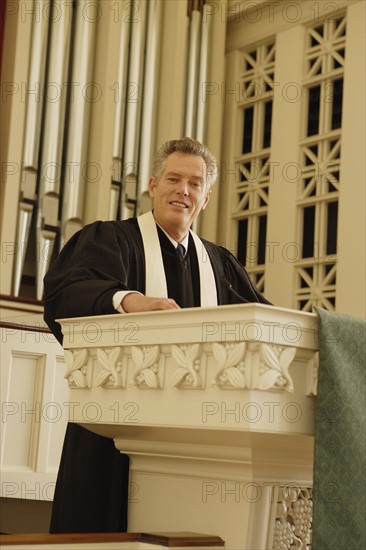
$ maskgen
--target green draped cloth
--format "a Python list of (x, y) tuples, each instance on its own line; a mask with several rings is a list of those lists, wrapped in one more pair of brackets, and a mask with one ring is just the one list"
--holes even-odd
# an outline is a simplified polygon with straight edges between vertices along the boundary
[(315, 436), (314, 481), (313, 550), (366, 550), (366, 462), (365, 419), (366, 415), (365, 346), (366, 322), (360, 319), (330, 312), (316, 307), (320, 320), (320, 360), (317, 397)]

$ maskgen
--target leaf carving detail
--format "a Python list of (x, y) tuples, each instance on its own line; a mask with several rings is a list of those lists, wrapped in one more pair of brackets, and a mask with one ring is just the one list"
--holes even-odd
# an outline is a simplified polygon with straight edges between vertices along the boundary
[(186, 368), (186, 357), (182, 349), (179, 347), (175, 345), (172, 345), (172, 355), (174, 359), (181, 367)]
[(227, 367), (234, 367), (238, 365), (242, 359), (244, 355), (246, 346), (245, 342), (241, 342), (231, 349), (228, 355), (226, 366)]
[(293, 391), (294, 387), (292, 379), (289, 374), (288, 370), (291, 364), (294, 359), (296, 352), (296, 348), (285, 348), (281, 353), (280, 357), (280, 361), (281, 369), (283, 376), (287, 382), (287, 390), (291, 392)]
[(261, 346), (261, 350), (262, 356), (265, 362), (269, 367), (278, 371), (279, 372), (281, 372), (280, 366), (278, 358), (273, 350), (270, 346), (266, 344), (262, 344)]
[(111, 350), (110, 353), (101, 348), (97, 348), (97, 356), (98, 362), (102, 365), (103, 369), (97, 376), (95, 382), (96, 386), (100, 386), (104, 385), (107, 380), (111, 377), (114, 383), (114, 387), (121, 387), (120, 376), (116, 370), (116, 365), (115, 365), (120, 354), (121, 348), (117, 347)]
[(97, 356), (98, 360), (105, 370), (111, 372), (108, 355), (107, 354), (103, 349), (99, 348), (97, 350)]
[(138, 368), (130, 384), (134, 386), (141, 386), (144, 381), (149, 388), (159, 388), (159, 379), (156, 373), (151, 368), (158, 362), (160, 350), (159, 346), (153, 346), (145, 351), (145, 355), (143, 350), (133, 345), (132, 350), (132, 356), (134, 361)]
[(72, 376), (75, 383), (78, 387), (82, 388), (86, 388), (86, 380), (83, 374), (80, 369), (85, 366), (88, 352), (87, 349), (84, 349), (73, 352), (69, 350), (64, 350), (65, 361), (67, 366), (66, 372), (64, 376), (67, 380)]
[(214, 343), (213, 342), (212, 348), (215, 358), (221, 367), (224, 367), (227, 357), (227, 353), (225, 348), (222, 344)]
[(199, 373), (195, 367), (195, 362), (200, 350), (200, 344), (193, 344), (185, 351), (178, 346), (172, 344), (172, 356), (175, 361), (180, 367), (173, 374), (170, 380), (171, 386), (179, 386), (182, 381), (188, 376), (187, 381), (190, 387), (202, 387), (202, 381)]
[(96, 378), (95, 383), (96, 386), (101, 386), (108, 380), (110, 376), (110, 372), (105, 370), (101, 370), (103, 371), (99, 372)]
[(245, 379), (242, 373), (237, 368), (233, 367), (230, 367), (225, 370), (230, 382), (234, 387), (241, 388), (245, 388)]
[(172, 376), (170, 381), (170, 385), (173, 387), (178, 386), (184, 379), (186, 377), (188, 373), (186, 369), (184, 368), (180, 368), (176, 369)]
[(224, 387), (229, 387), (254, 389), (267, 390), (275, 387), (276, 389), (283, 388), (290, 392), (293, 391), (293, 383), (288, 371), (296, 353), (296, 349), (287, 347), (283, 349), (279, 347), (275, 348), (269, 344), (261, 343), (256, 347), (249, 348), (247, 353), (246, 342), (241, 342), (235, 346), (231, 345), (225, 346), (221, 344), (213, 343), (212, 347), (214, 355), (221, 368), (215, 378), (214, 383)]
[(65, 376), (66, 380), (70, 375), (72, 371), (74, 360), (74, 356), (72, 352), (68, 350), (66, 350), (65, 348), (64, 353), (65, 360), (67, 367), (64, 377)]
[[(260, 378), (260, 389), (266, 390), (276, 385), (276, 382), (278, 386), (286, 387), (286, 391), (293, 391), (293, 382), (288, 372), (288, 369), (294, 358), (296, 353), (296, 349), (287, 347), (283, 349), (278, 357), (269, 344), (262, 344), (260, 350), (261, 355), (268, 369)], [(281, 384), (280, 382), (281, 376), (282, 377)]]
[(269, 388), (273, 387), (277, 379), (280, 375), (276, 370), (272, 369), (269, 369), (261, 376), (260, 381), (260, 385), (259, 389), (264, 390), (271, 389)]
[(115, 347), (117, 348), (113, 348), (111, 352), (109, 357), (110, 361), (114, 364), (117, 360), (119, 356), (120, 352), (120, 347)]
[(81, 388), (85, 388), (86, 387), (86, 383), (85, 378), (81, 372), (80, 370), (76, 370), (74, 371), (73, 371), (72, 375), (76, 385)]
[(142, 368), (147, 368), (154, 364), (157, 360), (159, 351), (159, 347), (157, 346), (153, 346), (152, 348), (148, 350), (144, 359)]
[(227, 349), (222, 345), (213, 343), (213, 353), (221, 368), (215, 379), (215, 384), (224, 385), (229, 381), (229, 385), (240, 388), (246, 388), (246, 377), (238, 368), (243, 361), (246, 351), (246, 345), (245, 341)]
[(284, 368), (288, 369), (294, 358), (296, 353), (296, 348), (286, 348), (281, 352), (280, 357), (280, 364), (282, 368)]
[(75, 352), (75, 356), (74, 360), (73, 371), (76, 370), (78, 370), (85, 365), (86, 360), (87, 356), (87, 349), (82, 349), (82, 350)]
[(132, 356), (134, 361), (138, 368), (139, 368), (142, 366), (144, 357), (143, 355), (143, 351), (139, 348), (134, 346), (132, 348)]
[(187, 360), (188, 362), (193, 364), (199, 352), (199, 348), (200, 348), (199, 344), (194, 344), (188, 349), (187, 356)]
[(158, 380), (156, 375), (151, 369), (147, 368), (142, 371), (142, 373), (148, 386), (153, 388), (157, 388), (158, 386)]

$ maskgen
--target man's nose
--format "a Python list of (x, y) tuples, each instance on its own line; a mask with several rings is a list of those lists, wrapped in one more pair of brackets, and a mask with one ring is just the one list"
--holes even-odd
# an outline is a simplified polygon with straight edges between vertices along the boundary
[(188, 196), (189, 192), (189, 188), (188, 183), (187, 181), (182, 180), (179, 184), (177, 189), (178, 193), (182, 194), (184, 196)]

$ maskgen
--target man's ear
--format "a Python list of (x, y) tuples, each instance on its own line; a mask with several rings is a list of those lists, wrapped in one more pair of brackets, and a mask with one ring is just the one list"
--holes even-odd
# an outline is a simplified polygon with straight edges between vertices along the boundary
[(148, 188), (150, 197), (153, 198), (154, 196), (154, 192), (156, 185), (157, 182), (155, 177), (150, 177)]
[(210, 199), (211, 195), (211, 190), (209, 190), (205, 198), (205, 199), (202, 209), (203, 210), (205, 209)]

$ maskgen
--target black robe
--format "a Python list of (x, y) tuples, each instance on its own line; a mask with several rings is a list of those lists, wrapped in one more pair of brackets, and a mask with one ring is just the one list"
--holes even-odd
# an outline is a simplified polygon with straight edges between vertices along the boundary
[[(145, 265), (142, 239), (136, 218), (118, 222), (96, 222), (87, 226), (71, 238), (50, 268), (44, 280), (45, 290), (45, 321), (61, 344), (62, 336), (60, 326), (54, 319), (117, 313), (113, 306), (113, 295), (120, 290), (137, 290), (145, 294)], [(67, 428), (55, 493), (50, 532), (102, 532), (127, 530), (128, 470), (128, 457), (119, 453), (110, 439), (99, 436), (71, 422)], [(200, 306), (200, 287), (198, 261), (194, 244), (191, 235), (186, 257), (182, 260), (165, 234), (158, 228), (169, 297), (174, 299), (182, 307)], [(210, 258), (216, 282), (218, 305), (238, 303), (242, 301), (269, 303), (254, 286), (244, 268), (227, 249), (202, 239)], [(230, 289), (230, 284), (243, 299), (238, 298)]]

